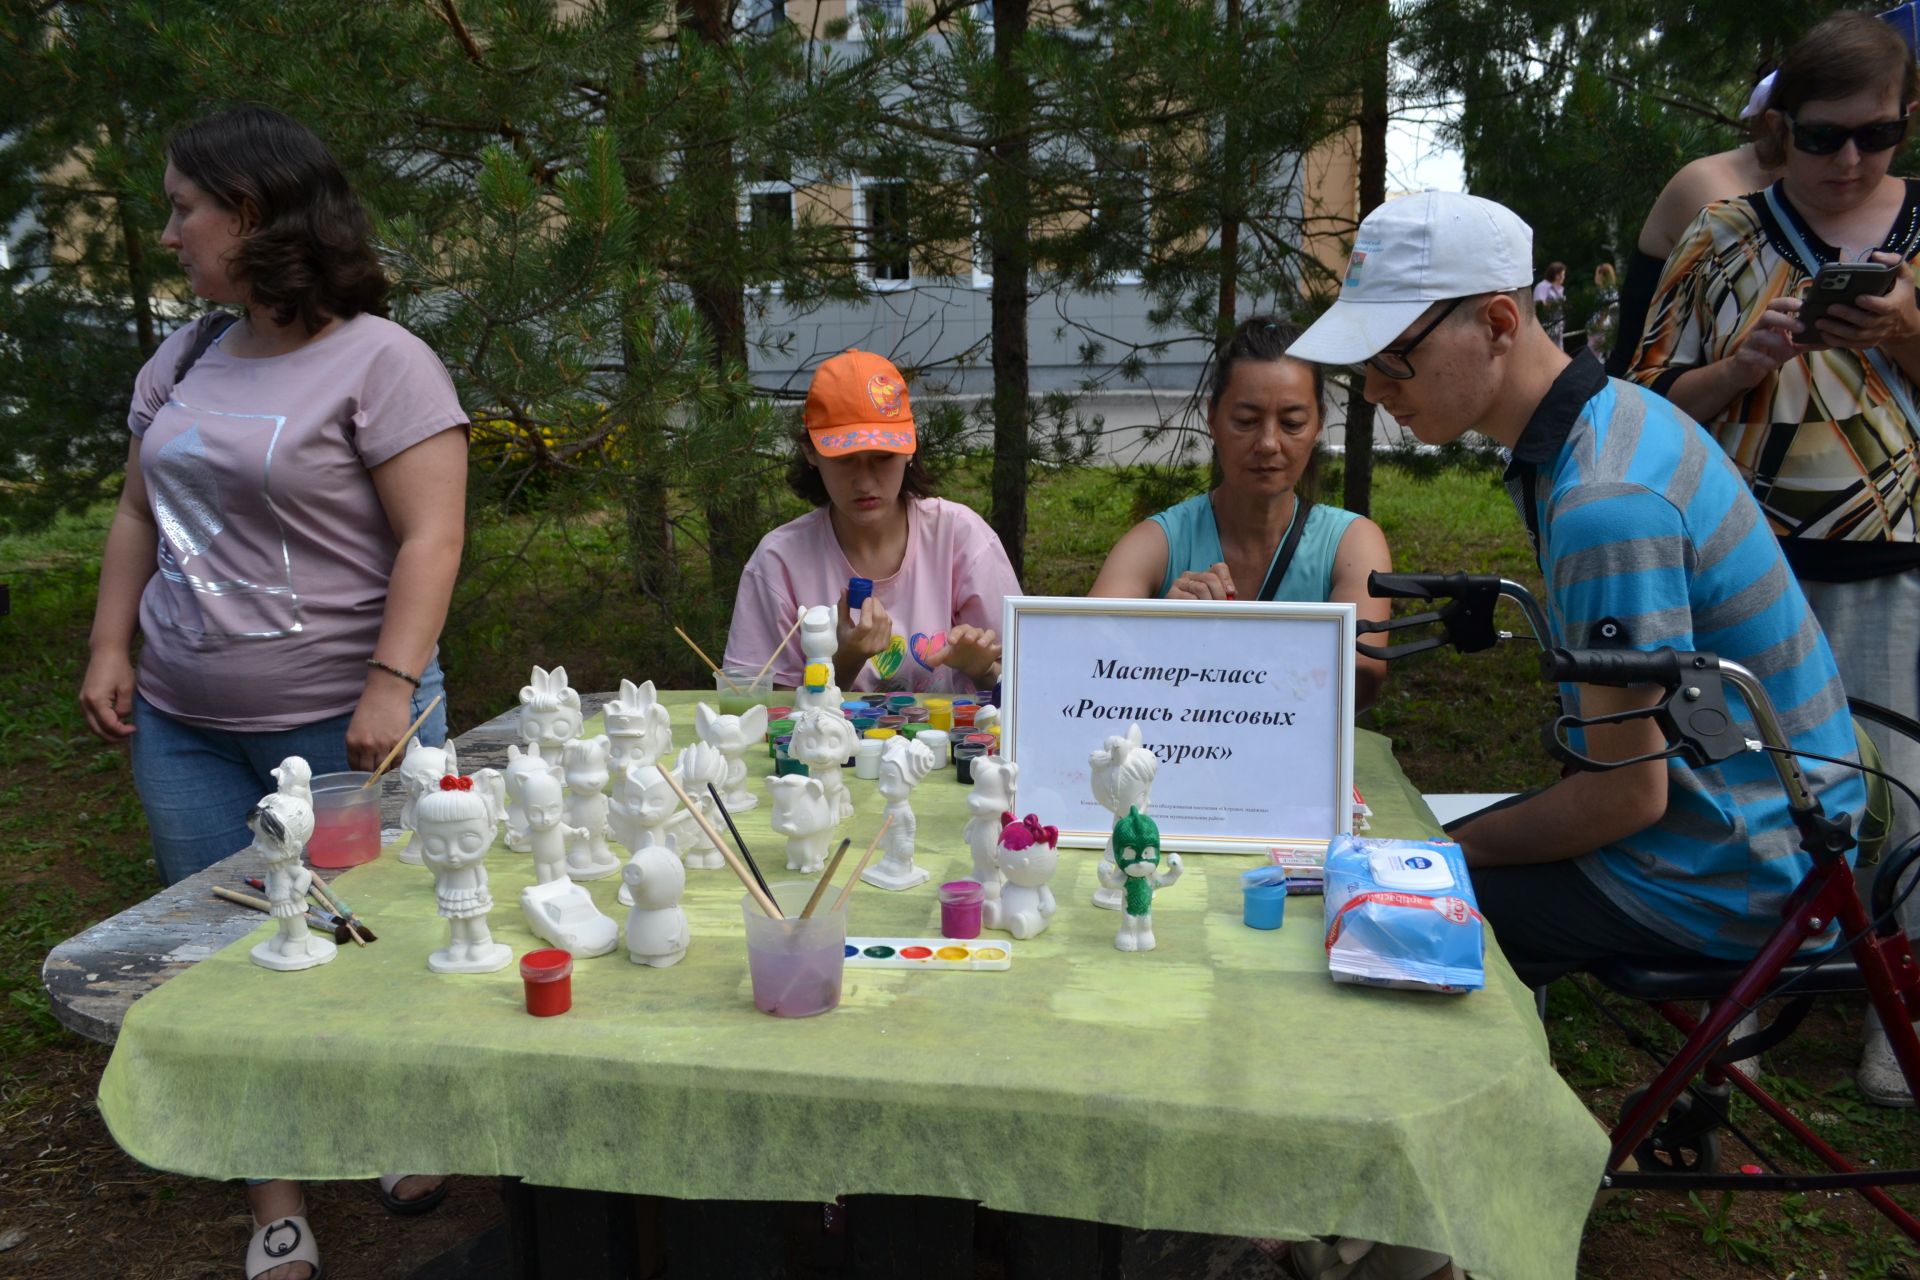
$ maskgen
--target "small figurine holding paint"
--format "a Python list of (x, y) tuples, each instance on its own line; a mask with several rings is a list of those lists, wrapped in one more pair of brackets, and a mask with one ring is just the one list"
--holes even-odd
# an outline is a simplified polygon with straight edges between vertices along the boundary
[(610, 741), (610, 762), (617, 776), (629, 765), (651, 765), (672, 750), (672, 728), (669, 710), (659, 703), (655, 687), (651, 679), (638, 685), (623, 677), (618, 697), (604, 708), (605, 731)]
[(850, 792), (841, 776), (845, 761), (855, 753), (859, 740), (854, 727), (837, 708), (831, 711), (810, 708), (794, 713), (794, 727), (789, 748), (791, 756), (806, 765), (810, 776), (820, 781), (828, 797), (836, 824), (853, 817), (854, 807)]
[(598, 880), (618, 873), (622, 861), (609, 848), (608, 818), (609, 742), (604, 734), (592, 738), (570, 740), (563, 745), (569, 826), (586, 832), (581, 836), (568, 836), (567, 874), (576, 881)]
[(519, 746), (510, 744), (507, 749), (508, 761), (503, 773), (507, 801), (506, 842), (510, 850), (524, 853), (530, 851), (530, 835), (523, 793), (526, 779), (536, 774), (548, 774), (558, 783), (563, 780), (559, 760), (543, 759), (540, 744), (534, 743), (526, 746), (524, 753)]
[(685, 869), (670, 847), (650, 847), (637, 852), (621, 871), (624, 885), (633, 900), (623, 933), (631, 962), (656, 967), (669, 967), (684, 958), (691, 938), (686, 914), (679, 904), (685, 885)]
[(1010, 932), (1016, 939), (1027, 940), (1045, 931), (1057, 907), (1048, 883), (1057, 868), (1058, 829), (1042, 825), (1035, 814), (1018, 821), (1010, 811), (1000, 815), (1002, 830), (997, 842), (998, 871), (1006, 879), (997, 898), (987, 900), (983, 907), (984, 927)]
[(416, 809), (416, 842), (421, 845), (425, 863), (434, 872), (437, 911), (450, 922), (449, 944), (428, 957), (428, 968), (438, 973), (483, 973), (497, 971), (512, 962), (512, 948), (492, 940), (487, 916), (493, 905), (484, 860), (493, 838), (485, 798), (472, 789), (471, 779), (448, 774), (439, 782), (440, 789), (422, 798)]
[[(415, 830), (415, 809), (420, 798), (436, 788), (441, 777), (458, 772), (455, 747), (451, 738), (441, 747), (425, 747), (416, 736), (409, 741), (397, 770), (405, 791), (400, 820), (401, 828), (410, 831)], [(420, 852), (411, 841), (399, 850), (399, 861), (415, 865), (421, 864)]]
[(1178, 853), (1166, 853), (1166, 871), (1155, 871), (1161, 862), (1160, 835), (1156, 822), (1135, 808), (1115, 823), (1111, 841), (1117, 864), (1124, 879), (1124, 917), (1115, 939), (1116, 948), (1125, 951), (1149, 951), (1156, 948), (1156, 940), (1152, 929), (1151, 910), (1154, 890), (1172, 885), (1181, 876), (1182, 864)]
[[(1135, 809), (1145, 815), (1159, 762), (1157, 756), (1143, 746), (1140, 726), (1135, 722), (1124, 736), (1110, 736), (1089, 758), (1092, 791), (1097, 802), (1118, 820)], [(1124, 903), (1123, 877), (1114, 861), (1114, 845), (1110, 837), (1096, 872), (1101, 887), (1094, 892), (1094, 906), (1120, 911)]]
[(1003, 815), (1014, 810), (1018, 765), (998, 758), (982, 756), (973, 765), (973, 784), (968, 796), (969, 818), (962, 832), (972, 857), (972, 878), (983, 886), (986, 902), (994, 900), (1001, 892), (1002, 876), (997, 863), (998, 842), (1004, 826)]
[(928, 748), (910, 739), (896, 736), (887, 740), (881, 759), (878, 790), (888, 802), (885, 813), (888, 821), (881, 860), (863, 870), (861, 880), (882, 888), (902, 891), (930, 880), (930, 872), (914, 864), (917, 820), (909, 804), (912, 791), (933, 769), (933, 756)]
[(519, 735), (522, 742), (557, 749), (580, 733), (584, 720), (579, 694), (569, 684), (565, 667), (557, 666), (550, 672), (536, 665), (533, 669), (530, 684), (522, 688), (519, 695), (521, 705)]
[(264, 797), (248, 815), (247, 825), (254, 835), (252, 847), (268, 863), (265, 881), (272, 917), (278, 926), (275, 936), (253, 947), (249, 955), (255, 964), (278, 971), (297, 971), (327, 963), (336, 957), (335, 942), (313, 933), (306, 924), (306, 897), (313, 875), (299, 861), (314, 828), (311, 805), (293, 795), (278, 793)]
[(796, 775), (769, 776), (766, 780), (773, 806), (771, 824), (774, 834), (786, 836), (786, 864), (789, 870), (809, 875), (818, 873), (825, 863), (830, 832), (835, 824), (834, 810), (821, 781), (811, 776)]
[(748, 770), (744, 757), (748, 747), (763, 742), (767, 731), (767, 707), (756, 704), (740, 715), (721, 715), (706, 703), (699, 703), (695, 715), (696, 731), (700, 739), (721, 753), (725, 761), (724, 780), (719, 784), (725, 805), (730, 812), (739, 812), (756, 807), (759, 798), (746, 785)]

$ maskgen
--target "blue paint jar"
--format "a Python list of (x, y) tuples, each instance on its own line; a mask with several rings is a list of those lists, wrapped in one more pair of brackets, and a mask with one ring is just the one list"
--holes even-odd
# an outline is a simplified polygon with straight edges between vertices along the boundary
[(863, 577), (855, 576), (849, 579), (847, 605), (849, 611), (857, 611), (866, 600), (872, 596), (874, 581)]
[(1277, 867), (1260, 867), (1243, 872), (1241, 877), (1243, 893), (1243, 922), (1247, 927), (1265, 930), (1280, 929), (1283, 923), (1287, 893), (1287, 883), (1284, 871)]

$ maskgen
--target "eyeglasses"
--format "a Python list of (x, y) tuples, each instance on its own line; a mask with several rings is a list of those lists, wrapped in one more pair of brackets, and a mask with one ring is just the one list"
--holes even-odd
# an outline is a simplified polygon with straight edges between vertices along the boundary
[(1782, 114), (1790, 129), (1795, 148), (1807, 154), (1821, 156), (1836, 154), (1851, 139), (1861, 153), (1876, 153), (1886, 151), (1899, 145), (1906, 134), (1907, 116), (1855, 126), (1823, 123), (1800, 123), (1787, 113)]
[(1425, 338), (1467, 299), (1461, 296), (1452, 300), (1429, 322), (1397, 349), (1384, 349), (1363, 362), (1391, 380), (1407, 380), (1416, 376), (1409, 357)]

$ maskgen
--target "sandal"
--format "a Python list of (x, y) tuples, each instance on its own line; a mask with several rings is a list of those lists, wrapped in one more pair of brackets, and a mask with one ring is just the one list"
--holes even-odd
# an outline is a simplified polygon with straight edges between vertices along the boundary
[(431, 1212), (446, 1198), (449, 1184), (444, 1180), (436, 1188), (425, 1195), (412, 1199), (400, 1199), (394, 1193), (395, 1186), (409, 1177), (419, 1176), (412, 1174), (387, 1174), (378, 1179), (378, 1196), (382, 1204), (390, 1213), (401, 1216), (415, 1216)]
[(247, 1278), (251, 1280), (276, 1267), (303, 1261), (312, 1269), (310, 1280), (323, 1280), (324, 1272), (311, 1228), (303, 1215), (291, 1215), (256, 1228), (249, 1244), (245, 1265)]

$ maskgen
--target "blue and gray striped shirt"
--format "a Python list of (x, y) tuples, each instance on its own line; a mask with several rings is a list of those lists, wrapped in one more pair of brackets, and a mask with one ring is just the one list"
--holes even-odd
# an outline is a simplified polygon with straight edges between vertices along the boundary
[[(1555, 643), (1567, 646), (1704, 651), (1739, 662), (1760, 677), (1797, 749), (1854, 760), (1853, 727), (1832, 653), (1746, 484), (1714, 440), (1674, 405), (1635, 384), (1609, 379), (1591, 356), (1583, 352), (1557, 380), (1518, 439), (1506, 483), (1529, 529), (1546, 583), (1546, 607)], [(1745, 753), (1708, 769), (1670, 760), (1668, 812), (1655, 826), (1580, 858), (1576, 864), (1628, 916), (1703, 953), (1729, 959), (1751, 956), (1779, 924), (1782, 904), (1810, 869), (1772, 764), (1763, 753)], [(1850, 768), (1802, 760), (1826, 812), (1860, 814), (1866, 799), (1861, 775)], [(1749, 737), (1757, 736), (1749, 709), (1731, 687), (1727, 701)], [(1578, 715), (1578, 687), (1561, 686), (1566, 712)], [(1603, 621), (1617, 624), (1608, 637), (1597, 632)]]

